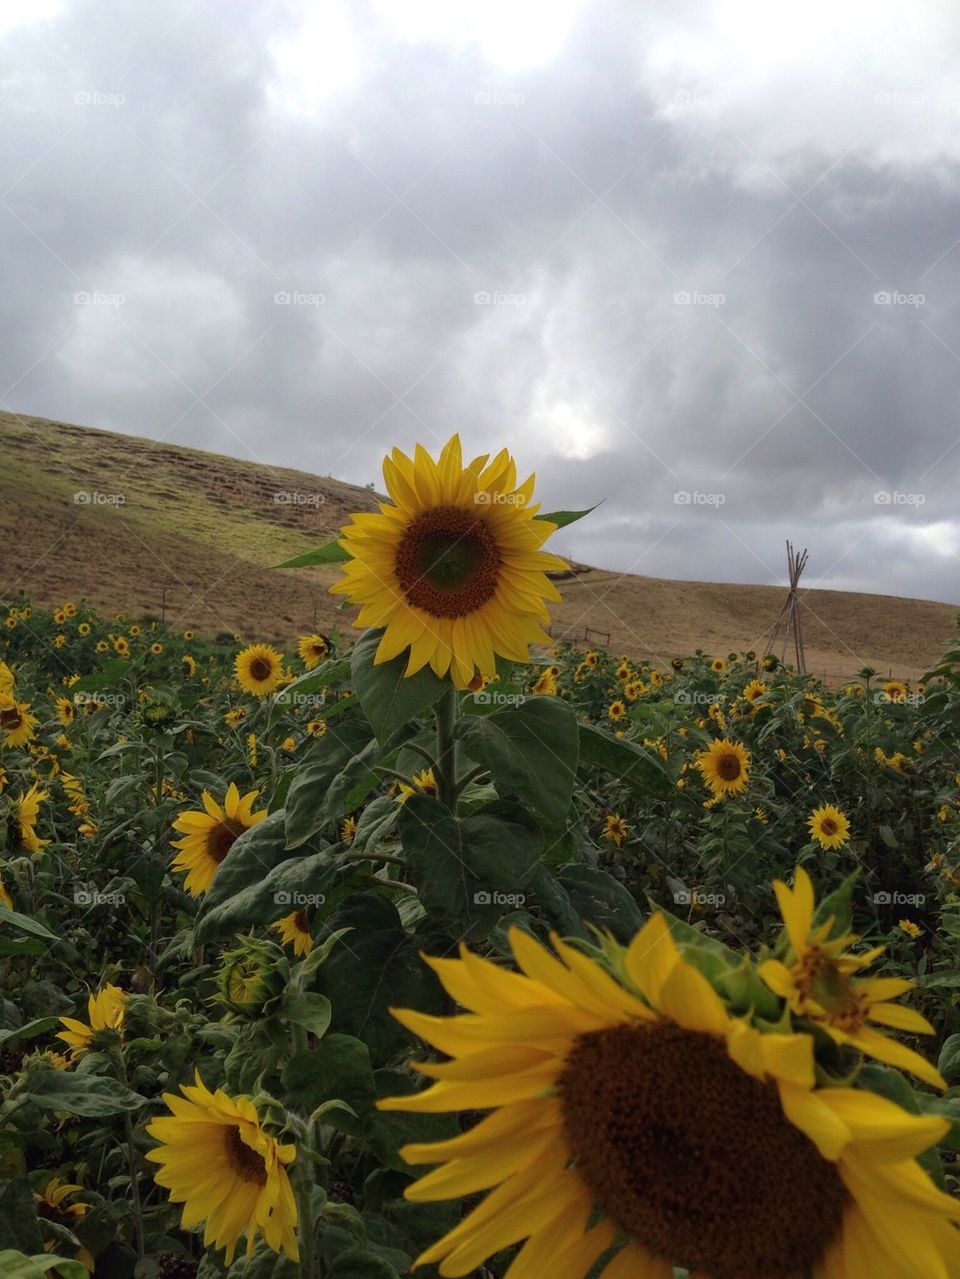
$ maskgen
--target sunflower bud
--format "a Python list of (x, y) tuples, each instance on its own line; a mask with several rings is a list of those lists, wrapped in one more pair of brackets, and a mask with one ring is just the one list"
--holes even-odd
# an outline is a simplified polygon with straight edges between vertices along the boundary
[(234, 949), (223, 954), (221, 966), (216, 976), (217, 1000), (241, 1018), (252, 1020), (271, 1010), (269, 1006), (276, 1000), (287, 984), (289, 967), (282, 949), (271, 942), (252, 938), (246, 938)]

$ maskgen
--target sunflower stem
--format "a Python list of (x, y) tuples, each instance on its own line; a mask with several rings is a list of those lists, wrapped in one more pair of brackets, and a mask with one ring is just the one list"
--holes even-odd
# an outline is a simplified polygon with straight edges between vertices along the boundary
[[(316, 1224), (313, 1213), (313, 1199), (314, 1173), (312, 1160), (303, 1156), (302, 1150), (296, 1162), (296, 1171), (294, 1179), (294, 1190), (297, 1208), (301, 1279), (317, 1279), (315, 1243), (316, 1239)], [(293, 1055), (306, 1052), (308, 1045), (307, 1031), (304, 1027), (290, 1023)], [(304, 1134), (303, 1140), (313, 1150), (315, 1132), (311, 1118), (300, 1119), (301, 1130)]]
[[(134, 1221), (138, 1259), (142, 1261), (146, 1255), (145, 1244), (145, 1234), (139, 1184), (139, 1175), (133, 1125), (129, 1109), (123, 1112), (126, 1145), (126, 1150), (134, 1215)], [(122, 1049), (116, 1049), (112, 1054), (116, 1066), (119, 1079), (125, 1088), (130, 1088)]]
[(443, 695), (435, 707), (437, 751), (437, 762), (436, 775), (438, 799), (452, 811), (456, 810), (457, 796), (458, 792), (456, 775), (457, 763), (457, 749), (455, 730), (458, 711), (458, 699), (456, 690), (451, 686)]

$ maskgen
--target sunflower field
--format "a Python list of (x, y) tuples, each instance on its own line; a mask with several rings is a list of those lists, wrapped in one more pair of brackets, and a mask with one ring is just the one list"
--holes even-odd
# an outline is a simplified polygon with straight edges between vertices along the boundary
[(757, 652), (680, 654), (668, 665), (555, 642), (544, 630), (567, 565), (543, 544), (584, 512), (541, 513), (507, 453), (465, 462), (455, 436), (435, 459), (423, 449), (386, 458), (381, 513), (357, 515), (336, 540), (286, 565), (340, 564), (345, 625), (335, 633), (291, 636), (287, 651), (223, 634), (216, 640), (148, 618), (100, 617), (78, 601), (43, 610), (21, 595), (0, 618), (0, 1269), (2, 1279), (393, 1279), (410, 1274), (502, 1279), (949, 1279), (960, 1274), (960, 734), (960, 638), (917, 686), (864, 671), (833, 688)]

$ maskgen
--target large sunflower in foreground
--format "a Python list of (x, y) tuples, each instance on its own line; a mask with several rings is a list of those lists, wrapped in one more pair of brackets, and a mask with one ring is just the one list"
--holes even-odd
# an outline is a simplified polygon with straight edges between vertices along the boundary
[(88, 1009), (89, 1025), (71, 1017), (60, 1017), (61, 1024), (67, 1029), (58, 1032), (56, 1037), (62, 1040), (69, 1046), (72, 1059), (76, 1061), (90, 1050), (98, 1033), (109, 1030), (122, 1034), (127, 996), (121, 989), (108, 983), (96, 995), (90, 994), (88, 998)]
[(727, 794), (738, 794), (745, 790), (749, 780), (750, 754), (742, 744), (725, 738), (713, 741), (707, 749), (697, 756), (696, 765), (714, 796), (723, 796)]
[(255, 789), (241, 797), (235, 783), (230, 783), (221, 807), (206, 790), (202, 794), (203, 811), (193, 810), (180, 812), (172, 827), (185, 837), (172, 843), (179, 851), (172, 864), (174, 871), (187, 872), (183, 887), (193, 896), (198, 896), (209, 890), (220, 864), (224, 861), (236, 839), (246, 830), (262, 821), (267, 815), (267, 810), (252, 811), (259, 792)]
[(234, 670), (237, 681), (244, 690), (256, 697), (261, 698), (273, 692), (284, 680), (283, 658), (279, 652), (271, 646), (264, 644), (252, 644), (236, 655), (234, 662)]
[(534, 475), (518, 486), (515, 462), (505, 449), (488, 463), (488, 454), (463, 464), (459, 436), (453, 435), (436, 461), (418, 444), (413, 460), (397, 449), (384, 462), (384, 480), (392, 503), (381, 503), (380, 513), (355, 514), (339, 543), (352, 557), (343, 567), (343, 578), (330, 589), (361, 606), (357, 625), (385, 628), (374, 661), (381, 664), (408, 650), (407, 676), (429, 665), (438, 677), (450, 676), (458, 688), (466, 688), (477, 674), (494, 674), (496, 654), (518, 662), (528, 660), (530, 643), (550, 643), (542, 627), (549, 619), (545, 600), (559, 601), (560, 594), (545, 574), (570, 567), (562, 560), (539, 549), (558, 526), (535, 518), (540, 506), (533, 503)]
[(162, 1144), (147, 1153), (146, 1158), (161, 1165), (154, 1179), (169, 1191), (171, 1202), (184, 1203), (181, 1224), (188, 1231), (205, 1221), (204, 1243), (226, 1251), (225, 1264), (231, 1266), (239, 1237), (247, 1235), (246, 1256), (252, 1255), (259, 1232), (270, 1248), (298, 1261), (296, 1203), (285, 1166), (295, 1161), (295, 1146), (279, 1143), (262, 1128), (254, 1103), (247, 1097), (231, 1098), (221, 1090), (210, 1093), (197, 1071), (194, 1086), (181, 1085), (182, 1098), (168, 1092), (163, 1098), (173, 1115), (153, 1119), (146, 1131)]
[(381, 1109), (429, 1113), (490, 1108), (494, 1112), (454, 1139), (402, 1147), (407, 1163), (441, 1165), (409, 1186), (405, 1197), (418, 1203), (490, 1192), (456, 1226), (418, 1258), (417, 1265), (437, 1263), (442, 1276), (468, 1276), (490, 1256), (525, 1240), (506, 1274), (509, 1279), (579, 1279), (598, 1272), (606, 1279), (671, 1279), (675, 1262), (701, 1279), (943, 1279), (960, 1267), (960, 1203), (936, 1188), (915, 1159), (949, 1130), (948, 1120), (911, 1114), (884, 1098), (859, 1089), (816, 1086), (811, 1035), (761, 1032), (731, 1015), (709, 981), (681, 956), (662, 915), (648, 921), (618, 962), (628, 989), (591, 958), (552, 937), (556, 957), (527, 934), (512, 928), (509, 938), (521, 975), (461, 949), (460, 960), (428, 959), (448, 992), (469, 1012), (449, 1019), (398, 1009), (398, 1020), (449, 1058), (415, 1066), (436, 1082), (421, 1093), (382, 1100)]
[(784, 960), (770, 959), (759, 966), (760, 977), (799, 1015), (818, 1024), (837, 1044), (848, 1045), (877, 1060), (908, 1071), (936, 1087), (945, 1088), (947, 1084), (937, 1070), (916, 1052), (872, 1027), (872, 1023), (914, 1034), (933, 1034), (935, 1028), (917, 1011), (890, 1002), (913, 988), (914, 982), (902, 978), (857, 976), (885, 951), (882, 945), (857, 955), (848, 949), (859, 937), (849, 933), (831, 937), (836, 927), (833, 917), (814, 928), (815, 894), (808, 872), (798, 867), (793, 890), (778, 880), (774, 884), (789, 943)]

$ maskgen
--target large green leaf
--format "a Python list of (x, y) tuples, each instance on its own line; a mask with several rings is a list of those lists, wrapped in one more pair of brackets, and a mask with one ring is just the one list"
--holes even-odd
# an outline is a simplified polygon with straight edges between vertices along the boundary
[(227, 856), (218, 868), (212, 884), (202, 902), (200, 916), (207, 915), (250, 885), (261, 883), (273, 868), (290, 856), (285, 847), (284, 812), (280, 811), (271, 814), (256, 825), (248, 829), (236, 839)]
[(563, 822), (571, 802), (579, 750), (576, 716), (570, 706), (558, 697), (529, 697), (517, 705), (504, 707), (485, 717), (473, 717), (461, 719), (459, 735), (468, 754), (490, 770), (499, 793), (503, 796), (514, 796), (558, 827)]
[(75, 1072), (68, 1073), (42, 1067), (29, 1070), (24, 1081), (23, 1091), (35, 1103), (47, 1110), (60, 1111), (87, 1117), (101, 1117), (137, 1109), (145, 1104), (145, 1099), (109, 1077)]
[(592, 725), (580, 723), (580, 765), (597, 767), (654, 796), (665, 797), (673, 793), (674, 788), (660, 760), (627, 739), (619, 739)]
[[(0, 1249), (25, 1249), (32, 1253), (42, 1251), (43, 1241), (37, 1218), (36, 1205), (28, 1180), (24, 1177), (17, 1177), (0, 1184)], [(0, 1268), (0, 1275), (5, 1275), (6, 1271)], [(0, 1251), (0, 1257), (6, 1255)]]
[(525, 886), (542, 853), (543, 838), (540, 828), (520, 804), (497, 799), (465, 819), (455, 818), (438, 800), (422, 795), (413, 795), (404, 803), (399, 819), (399, 830), (409, 874), (428, 913), (459, 932), (484, 937), (505, 913), (524, 907), (526, 895)]
[(0, 924), (9, 923), (21, 930), (34, 936), (54, 942), (59, 940), (55, 934), (30, 917), (8, 909), (0, 903)]
[(403, 654), (389, 662), (374, 665), (375, 654), (383, 634), (382, 630), (366, 631), (352, 651), (351, 659), (353, 682), (362, 707), (381, 745), (385, 747), (406, 724), (430, 708), (452, 687), (449, 681), (439, 679), (428, 666), (409, 678), (404, 675), (408, 658)]
[(29, 1256), (17, 1251), (4, 1249), (0, 1251), (0, 1274), (5, 1279), (46, 1279), (54, 1269), (61, 1279), (87, 1279), (88, 1273), (82, 1263), (55, 1255), (45, 1253), (33, 1256)]
[(345, 562), (353, 558), (336, 540), (332, 540), (319, 547), (290, 559), (272, 567), (279, 568), (296, 568)]
[(314, 1047), (291, 1057), (284, 1067), (283, 1082), (287, 1095), (300, 1106), (310, 1112), (332, 1100), (345, 1101), (355, 1114), (339, 1110), (330, 1112), (329, 1122), (343, 1131), (356, 1135), (366, 1128), (375, 1115), (374, 1104), (377, 1094), (368, 1048), (361, 1040), (341, 1033), (331, 1033)]
[(590, 508), (575, 511), (563, 510), (537, 514), (534, 518), (555, 524), (559, 527), (565, 527), (583, 518), (597, 509), (598, 504)]
[(559, 883), (567, 892), (572, 908), (581, 920), (602, 929), (608, 929), (622, 943), (628, 942), (643, 925), (644, 917), (634, 898), (620, 882), (603, 870), (584, 864), (574, 864), (560, 868), (557, 878)]
[(302, 907), (323, 905), (337, 864), (336, 855), (327, 849), (307, 856), (292, 856), (276, 865), (257, 879), (230, 895), (219, 894), (211, 904), (212, 889), (205, 900), (196, 928), (196, 941), (204, 942), (229, 936), (253, 924), (268, 924)]
[(297, 768), (287, 794), (285, 809), (285, 840), (287, 849), (298, 848), (326, 824), (342, 815), (344, 800), (358, 782), (370, 789), (380, 781), (369, 766), (377, 756), (369, 725), (355, 707), (350, 713), (329, 726), (326, 734), (320, 738)]

